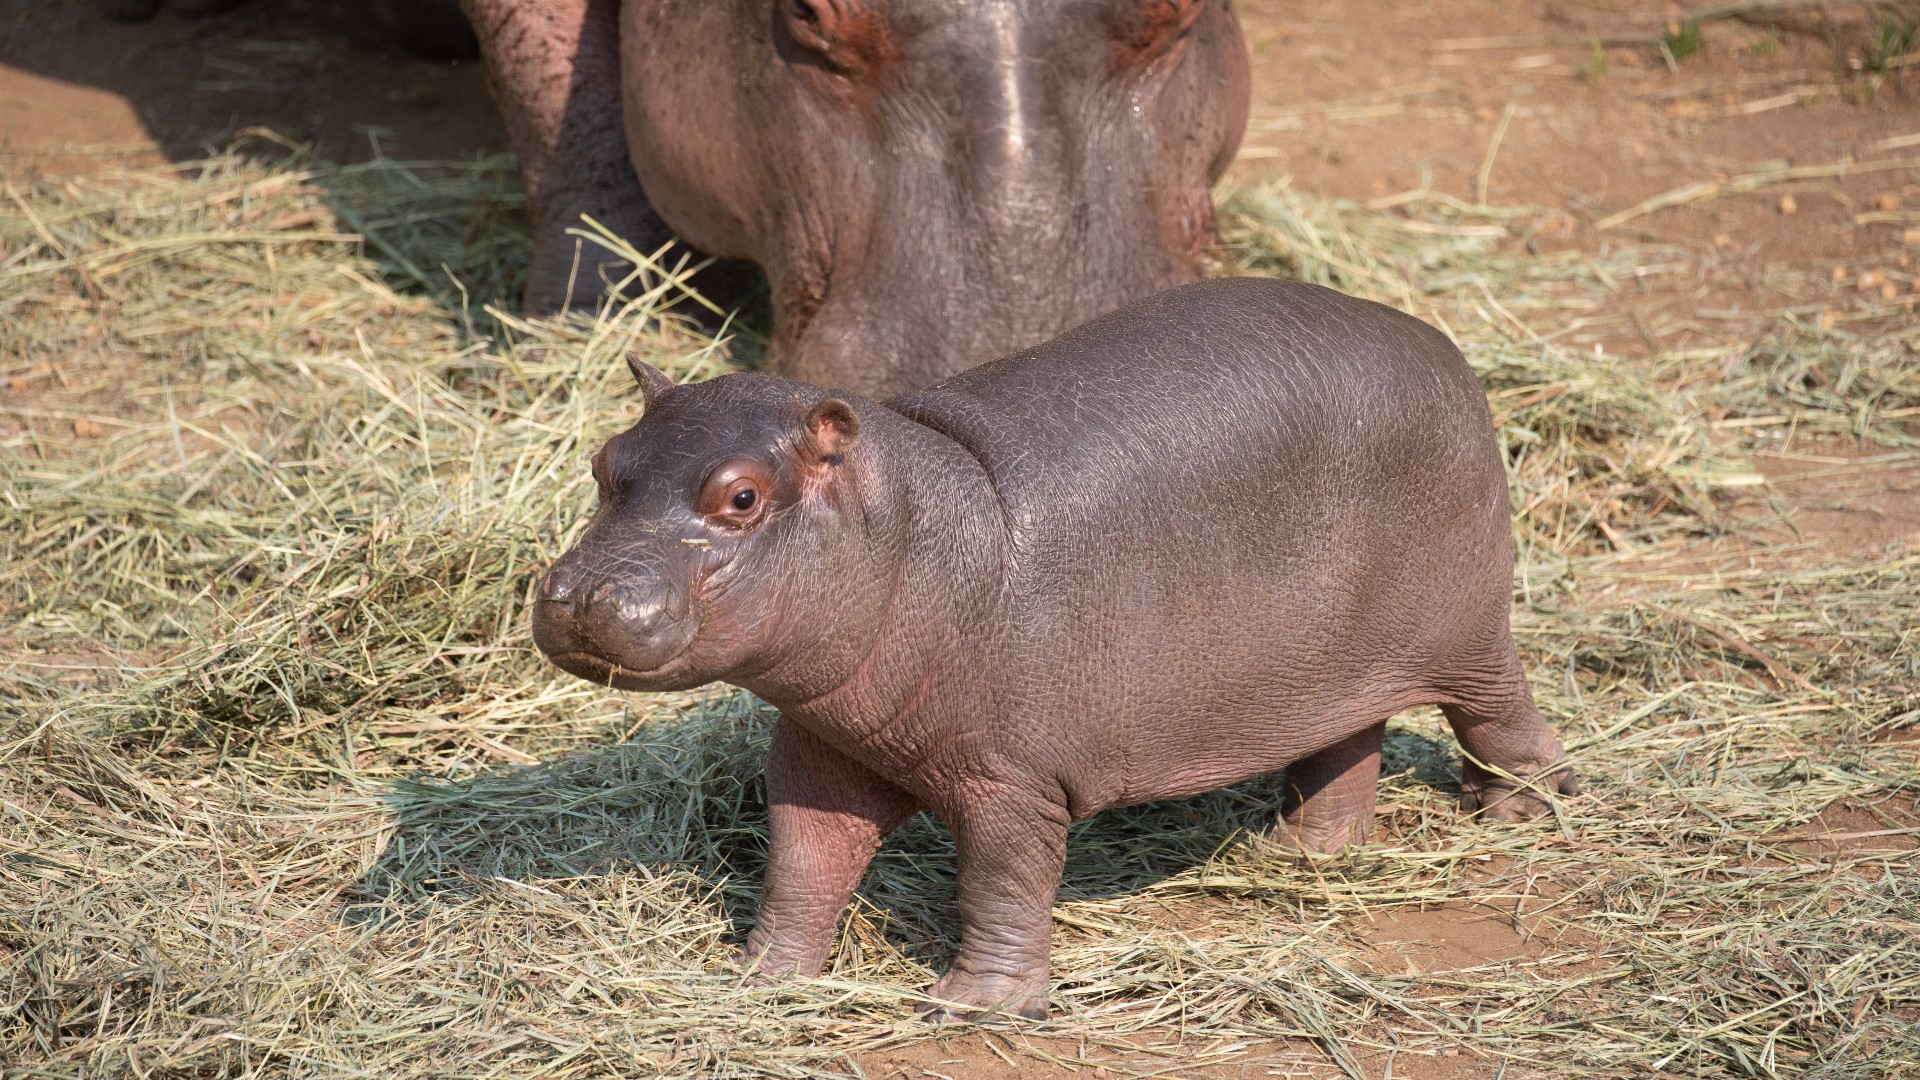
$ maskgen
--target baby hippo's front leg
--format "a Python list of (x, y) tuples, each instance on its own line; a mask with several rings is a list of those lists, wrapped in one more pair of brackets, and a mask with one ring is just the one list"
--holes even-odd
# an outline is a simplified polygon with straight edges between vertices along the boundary
[(1063, 803), (1015, 786), (981, 781), (967, 784), (939, 809), (955, 838), (959, 864), (958, 897), (962, 928), (961, 947), (950, 969), (929, 992), (928, 1015), (935, 1020), (974, 1020), (998, 1013), (1042, 1020), (1047, 1014), (1051, 910), (1063, 870), (1066, 832), (1071, 817)]
[(767, 765), (770, 829), (770, 853), (759, 911), (742, 958), (746, 968), (763, 976), (786, 975), (809, 977), (819, 974), (831, 951), (838, 922), (880, 842), (919, 808), (913, 798), (784, 717), (776, 724)]

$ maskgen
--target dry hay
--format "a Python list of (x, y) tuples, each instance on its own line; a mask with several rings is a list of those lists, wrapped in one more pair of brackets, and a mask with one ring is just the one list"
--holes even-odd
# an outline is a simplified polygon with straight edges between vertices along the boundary
[[(911, 1005), (954, 948), (952, 853), (943, 828), (917, 819), (876, 860), (826, 979), (776, 987), (741, 986), (727, 959), (756, 897), (766, 835), (759, 770), (768, 714), (742, 693), (622, 696), (561, 676), (532, 650), (523, 609), (534, 572), (568, 544), (592, 498), (583, 457), (637, 412), (619, 356), (629, 348), (683, 379), (724, 369), (733, 346), (654, 318), (649, 300), (591, 321), (528, 326), (469, 302), (507, 292), (524, 243), (504, 165), (265, 166), (230, 157), (171, 171), (10, 186), (0, 296), (9, 394), (0, 430), (0, 1073), (10, 1076), (852, 1075), (858, 1054), (933, 1038)], [(1920, 716), (1920, 556), (1910, 551), (1767, 572), (1741, 558), (1683, 572), (1646, 556), (1728, 528), (1714, 491), (1753, 477), (1705, 416), (1787, 417), (1899, 446), (1914, 442), (1915, 338), (1858, 336), (1789, 318), (1762, 337), (1635, 367), (1569, 346), (1591, 298), (1674, 255), (1623, 248), (1606, 260), (1500, 254), (1525, 220), (1427, 200), (1390, 212), (1318, 202), (1273, 187), (1232, 196), (1228, 265), (1326, 281), (1428, 313), (1454, 331), (1485, 378), (1509, 450), (1524, 556), (1516, 619), (1542, 704), (1573, 747), (1587, 791), (1533, 827), (1485, 825), (1458, 816), (1452, 740), (1427, 712), (1395, 722), (1375, 842), (1335, 863), (1302, 867), (1253, 841), (1275, 800), (1272, 781), (1103, 815), (1074, 829), (1055, 930), (1054, 1020), (1008, 1031), (1007, 1052), (1046, 1055), (1044, 1034), (1101, 1047), (1185, 1040), (1168, 1074), (1239, 1060), (1244, 1044), (1332, 1073), (1421, 1075), (1426, 1054), (1479, 1055), (1485, 1075), (1890, 1076), (1920, 1069), (1920, 884), (1910, 859), (1920, 772), (1909, 737)], [(1440, 903), (1454, 916), (1492, 912), (1520, 944), (1504, 958), (1418, 971), (1369, 943), (1373, 921)], [(1816, 826), (1851, 821), (1837, 844)]]

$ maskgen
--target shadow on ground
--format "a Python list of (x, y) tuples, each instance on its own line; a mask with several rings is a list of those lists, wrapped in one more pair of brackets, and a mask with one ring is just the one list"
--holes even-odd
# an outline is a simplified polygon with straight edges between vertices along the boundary
[[(684, 875), (698, 883), (697, 892), (719, 897), (738, 938), (751, 926), (766, 862), (767, 822), (762, 764), (775, 712), (743, 693), (716, 695), (678, 716), (650, 721), (642, 738), (528, 767), (508, 768), (457, 781), (407, 779), (384, 796), (398, 823), (382, 855), (350, 890), (340, 917), (350, 924), (401, 921), (426, 914), (439, 896), (466, 896), (497, 881), (529, 885), (636, 870), (645, 878)], [(1280, 798), (1278, 774), (1201, 795), (1109, 811), (1072, 827), (1060, 897), (1064, 901), (1100, 900), (1137, 893), (1206, 863), (1245, 835), (1266, 830)], [(950, 835), (934, 816), (922, 813), (893, 835), (876, 856), (858, 895), (881, 914), (889, 941), (904, 954), (927, 964), (942, 964), (957, 944), (956, 858)], [(1384, 773), (1392, 783), (1458, 792), (1454, 747), (1396, 723), (1388, 734)]]
[[(257, 0), (215, 15), (187, 19), (166, 8), (148, 22), (111, 21), (92, 0), (8, 4), (14, 32), (0, 38), (0, 58), (10, 81), (37, 82), (30, 90), (16, 85), (3, 104), (12, 151), (129, 150), (143, 145), (173, 161), (192, 161), (223, 150), (250, 130), (271, 130), (294, 144), (312, 145), (323, 158), (350, 164), (383, 155), (419, 160), (467, 160), (509, 149), (478, 62), (423, 59), (404, 49), (374, 0)], [(48, 120), (54, 129), (34, 140), (35, 120)]]
[[(516, 307), (529, 250), (522, 195), (504, 130), (477, 60), (428, 60), (406, 49), (383, 12), (400, 7), (371, 0), (256, 0), (219, 14), (187, 19), (166, 8), (148, 22), (111, 21), (89, 0), (64, 3), (8, 5), (17, 32), (0, 36), (0, 174), (57, 181), (107, 168), (167, 161), (187, 165), (228, 154), (262, 165), (310, 171), (343, 231), (359, 234), (395, 292), (431, 294), (453, 318), (484, 322), (484, 306)], [(699, 285), (739, 310), (731, 325), (757, 343), (766, 322), (763, 277), (751, 265), (726, 263), (701, 277)], [(704, 310), (688, 303), (682, 313), (709, 322)]]

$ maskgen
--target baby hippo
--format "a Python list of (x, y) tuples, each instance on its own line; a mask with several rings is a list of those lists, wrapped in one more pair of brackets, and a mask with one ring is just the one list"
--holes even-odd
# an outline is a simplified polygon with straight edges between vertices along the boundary
[(937, 1018), (1046, 1014), (1051, 916), (1069, 824), (1111, 807), (1194, 794), (1285, 768), (1275, 839), (1294, 848), (1326, 853), (1363, 841), (1372, 821), (1385, 721), (1412, 706), (1439, 704), (1464, 748), (1463, 805), (1497, 819), (1532, 819), (1576, 788), (1561, 747), (1535, 707), (1509, 632), (1511, 545), (1504, 471), (1482, 388), (1456, 348), (1434, 328), (1389, 308), (1307, 284), (1244, 279), (1192, 283), (1142, 300), (1045, 343), (888, 402), (751, 373), (680, 387), (635, 361), (645, 416), (592, 458), (601, 504), (579, 544), (552, 567), (536, 590), (535, 641), (558, 666), (593, 682), (630, 690), (676, 690), (725, 679), (779, 707), (767, 772), (772, 846), (762, 902), (743, 959), (761, 973), (817, 974), (829, 956), (838, 920), (882, 838), (922, 808), (945, 821), (957, 843), (961, 948), (931, 993)]

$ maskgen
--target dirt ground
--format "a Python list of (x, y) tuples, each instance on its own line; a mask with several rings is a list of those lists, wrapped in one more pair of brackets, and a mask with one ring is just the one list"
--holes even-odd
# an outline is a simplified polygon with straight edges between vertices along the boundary
[[(1550, 209), (1529, 244), (1594, 253), (1623, 240), (1672, 246), (1680, 272), (1648, 274), (1569, 330), (1571, 340), (1612, 356), (1640, 357), (1792, 311), (1869, 331), (1856, 302), (1869, 296), (1910, 321), (1920, 300), (1920, 43), (1885, 56), (1874, 30), (1886, 12), (1855, 4), (1750, 5), (1747, 16), (1706, 22), (1698, 52), (1675, 49), (1677, 5), (1627, 0), (1239, 0), (1254, 61), (1254, 110), (1237, 170), (1247, 177), (1291, 176), (1297, 187), (1380, 206), (1424, 190), (1474, 202)], [(104, 158), (189, 158), (237, 141), (316, 143), (329, 157), (463, 158), (507, 149), (477, 65), (421, 62), (383, 41), (360, 3), (258, 0), (222, 17), (194, 21), (168, 14), (136, 27), (105, 22), (88, 3), (5, 0), (0, 51), (0, 151), (15, 174), (82, 172)], [(1798, 539), (1800, 556), (1911, 547), (1920, 541), (1920, 454), (1787, 435), (1752, 455), (1769, 484), (1742, 508), (1768, 525), (1737, 543), (1747, 549)], [(1259, 1047), (1197, 1046), (1145, 1035), (1134, 1052), (1036, 1041), (1043, 1057), (1007, 1054), (1016, 1035), (965, 1033), (860, 1061), (868, 1076), (981, 1077), (1080, 1075), (1284, 1076), (1297, 1066), (1267, 1065)], [(1516, 912), (1437, 909), (1382, 916), (1370, 932), (1378, 965), (1433, 971), (1546, 954), (1556, 943), (1532, 937)], [(1834, 807), (1808, 844), (1912, 848), (1865, 809)], [(1360, 1061), (1367, 1074), (1426, 1080), (1493, 1075), (1475, 1059), (1381, 1057)], [(1611, 220), (1662, 195), (1702, 183), (1734, 192)], [(1847, 171), (1780, 179), (1779, 172), (1845, 163)], [(1719, 548), (1672, 552), (1675, 558), (1729, 556)]]

